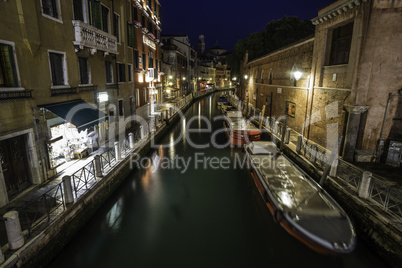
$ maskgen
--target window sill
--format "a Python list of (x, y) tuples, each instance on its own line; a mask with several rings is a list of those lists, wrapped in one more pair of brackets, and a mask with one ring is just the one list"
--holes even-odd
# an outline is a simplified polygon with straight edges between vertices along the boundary
[(325, 65), (322, 67), (327, 68), (339, 68), (344, 67), (349, 65), (347, 64), (340, 64), (336, 65)]
[(61, 89), (70, 88), (70, 85), (59, 85), (55, 86), (51, 86), (51, 89)]
[(57, 22), (63, 24), (63, 21), (61, 19), (53, 17), (44, 13), (42, 13), (42, 16), (49, 19)]
[(25, 91), (25, 88), (21, 87), (0, 87), (0, 91)]

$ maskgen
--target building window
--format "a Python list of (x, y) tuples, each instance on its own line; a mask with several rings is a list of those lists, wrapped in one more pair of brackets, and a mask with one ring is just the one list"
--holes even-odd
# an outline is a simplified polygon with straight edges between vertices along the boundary
[(13, 46), (6, 44), (0, 43), (0, 87), (19, 87), (18, 78), (16, 64), (14, 53)]
[(145, 22), (145, 18), (143, 14), (141, 12), (141, 23), (142, 27), (146, 27)]
[(51, 73), (52, 85), (55, 86), (67, 85), (67, 70), (65, 57), (65, 53), (53, 52), (49, 52), (49, 57)]
[(42, 5), (42, 13), (53, 18), (60, 19), (60, 6), (59, 0), (43, 0), (41, 1)]
[(83, 0), (73, 0), (74, 18), (75, 20), (79, 20), (84, 22), (84, 19)]
[(134, 24), (131, 24), (127, 22), (127, 34), (128, 42), (128, 46), (133, 48), (134, 46), (135, 48), (135, 35)]
[(79, 62), (80, 80), (80, 84), (83, 85), (90, 84), (90, 79), (89, 62), (87, 58), (85, 58), (79, 57)]
[(130, 64), (127, 65), (128, 78), (128, 82), (132, 82), (133, 81), (132, 76), (132, 65)]
[(89, 13), (89, 24), (93, 26), (108, 33), (109, 31), (109, 10), (108, 8), (97, 1), (88, 1)]
[(124, 113), (123, 100), (121, 99), (122, 100), (118, 100), (119, 108), (118, 106), (119, 116), (122, 117), (124, 116)]
[(148, 7), (151, 7), (151, 1), (150, 0), (146, 0), (146, 3)]
[(106, 83), (113, 83), (113, 71), (112, 62), (108, 61), (105, 61), (106, 75)]
[(105, 31), (105, 32), (109, 33), (109, 9), (106, 7), (102, 5), (101, 7), (102, 13), (102, 26), (101, 30)]
[(153, 53), (151, 52), (149, 52), (149, 61), (148, 66), (149, 68), (153, 68)]
[(144, 69), (148, 68), (146, 66), (146, 57), (145, 53), (142, 53), (142, 63), (143, 69)]
[(139, 54), (137, 50), (134, 51), (135, 69), (136, 67), (136, 69), (138, 68), (139, 70), (140, 66), (140, 61)]
[(334, 29), (332, 33), (332, 37), (331, 50), (329, 65), (347, 64), (349, 59), (350, 49), (352, 37), (353, 29), (353, 22), (348, 24)]
[(117, 76), (118, 82), (124, 82), (126, 81), (125, 68), (125, 64), (119, 63), (117, 65)]
[(156, 71), (160, 70), (158, 68), (158, 62), (159, 61), (155, 60), (155, 67)]
[(120, 16), (118, 14), (114, 13), (113, 16), (113, 35), (116, 36), (118, 44), (119, 42), (120, 44)]
[(138, 21), (138, 11), (137, 9), (133, 4), (132, 9), (132, 20), (134, 21)]

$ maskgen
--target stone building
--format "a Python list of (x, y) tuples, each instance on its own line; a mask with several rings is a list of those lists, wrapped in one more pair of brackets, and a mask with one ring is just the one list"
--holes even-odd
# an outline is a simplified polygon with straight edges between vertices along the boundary
[(0, 110), (0, 207), (5, 205), (16, 195), (31, 185), (42, 183), (57, 174), (59, 166), (68, 161), (96, 149), (119, 134), (121, 130), (132, 126), (131, 122), (124, 124), (125, 120), (135, 113), (135, 107), (143, 105), (146, 101), (147, 96), (143, 94), (145, 85), (134, 71), (134, 68), (160, 68), (160, 56), (159, 47), (139, 29), (135, 29), (136, 13), (147, 26), (148, 31), (158, 37), (160, 30), (160, 3), (156, 0), (143, 2), (118, 0), (112, 1), (76, 0), (60, 1), (33, 0), (35, 1), (1, 1), (0, 6)]
[[(392, 165), (400, 166), (402, 145), (401, 132), (401, 110), (402, 66), (399, 60), (402, 55), (402, 30), (401, 1), (339, 0), (319, 10), (317, 17), (311, 20), (316, 27), (314, 38), (306, 40), (249, 62), (246, 56), (241, 68), (243, 75), (249, 75), (247, 80), (242, 77), (243, 90), (240, 94), (244, 100), (261, 109), (263, 105), (267, 105), (266, 115), (278, 116), (288, 113), (288, 125), (301, 133), (306, 137), (331, 150), (338, 136), (343, 136), (340, 153), (345, 160), (366, 162), (375, 161), (382, 161)], [(288, 111), (292, 105), (294, 113)], [(295, 79), (296, 73), (302, 77)]]
[(164, 46), (162, 57), (163, 63), (163, 71), (165, 74), (163, 84), (164, 82), (165, 91), (170, 93), (166, 93), (166, 97), (170, 95), (174, 92), (174, 96), (182, 95), (189, 91), (188, 82), (187, 76), (188, 72), (187, 57), (180, 51), (176, 45), (167, 42)]
[[(177, 51), (178, 55), (177, 59), (179, 60), (183, 58), (184, 62), (177, 62), (181, 67), (183, 69), (176, 69), (177, 73), (174, 73), (170, 76), (173, 76), (173, 80), (181, 80), (180, 84), (181, 88), (183, 94), (190, 93), (194, 91), (196, 87), (196, 75), (195, 77), (197, 67), (196, 62), (197, 54), (190, 43), (188, 35), (162, 35), (162, 42), (166, 45), (172, 45), (164, 49), (164, 53), (168, 54), (172, 54), (172, 49)], [(164, 59), (168, 59), (169, 56), (164, 55)], [(186, 72), (184, 73), (184, 68)]]

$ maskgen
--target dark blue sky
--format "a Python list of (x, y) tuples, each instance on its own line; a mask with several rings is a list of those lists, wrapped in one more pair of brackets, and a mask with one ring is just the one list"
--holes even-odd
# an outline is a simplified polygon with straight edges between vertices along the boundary
[(262, 31), (267, 23), (273, 20), (279, 19), (285, 16), (297, 16), (303, 19), (311, 19), (317, 16), (319, 9), (336, 0), (281, 0), (277, 1), (269, 0), (256, 0), (252, 1), (248, 0), (205, 0), (201, 1), (197, 0), (160, 0), (162, 7), (162, 34), (188, 34), (196, 50), (199, 35), (205, 35), (206, 49), (215, 45), (217, 41), (220, 46), (228, 50), (232, 50), (237, 40), (246, 38), (250, 33), (255, 32)]

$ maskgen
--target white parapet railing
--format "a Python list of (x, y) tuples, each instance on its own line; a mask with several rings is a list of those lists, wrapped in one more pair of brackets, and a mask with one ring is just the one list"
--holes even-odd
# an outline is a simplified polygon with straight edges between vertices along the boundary
[(92, 49), (98, 50), (110, 53), (117, 54), (117, 39), (116, 37), (85, 23), (81, 21), (73, 20), (74, 32), (75, 36), (74, 45), (81, 47), (88, 47)]

